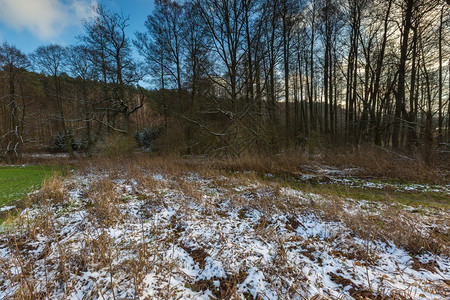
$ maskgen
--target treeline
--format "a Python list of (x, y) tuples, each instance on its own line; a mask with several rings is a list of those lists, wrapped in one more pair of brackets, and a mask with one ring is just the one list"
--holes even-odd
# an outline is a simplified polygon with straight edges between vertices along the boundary
[(96, 17), (85, 22), (85, 34), (79, 37), (80, 43), (73, 46), (65, 47), (54, 44), (41, 46), (28, 56), (12, 45), (4, 42), (0, 47), (0, 60), (2, 68), (2, 79), (1, 83), (2, 93), (1, 111), (2, 117), (0, 142), (1, 158), (10, 161), (19, 156), (23, 150), (43, 150), (66, 151), (74, 157), (74, 150), (91, 150), (93, 146), (105, 136), (114, 132), (126, 135), (132, 133), (130, 122), (134, 123), (134, 130), (151, 125), (159, 119), (153, 121), (148, 99), (149, 92), (138, 85), (143, 76), (132, 54), (132, 45), (130, 39), (126, 36), (127, 18), (105, 10), (101, 7), (95, 7)]
[[(116, 131), (110, 128), (114, 123), (118, 124), (122, 122), (121, 118), (112, 110), (114, 108), (107, 98), (102, 98), (105, 89), (99, 82), (93, 81), (86, 82), (78, 78), (74, 78), (64, 74), (58, 76), (57, 81), (59, 94), (55, 88), (55, 77), (23, 70), (15, 75), (16, 83), (11, 87), (17, 90), (12, 94), (7, 94), (3, 96), (0, 108), (0, 150), (0, 161), (12, 162), (25, 152), (72, 152), (76, 150), (88, 152), (96, 149), (92, 149), (97, 143), (102, 141), (107, 135)], [(143, 105), (140, 109), (130, 116), (131, 133), (142, 130), (147, 126), (156, 127), (163, 123), (155, 107), (149, 99), (151, 92), (131, 86), (125, 89), (131, 100), (130, 104), (136, 106)], [(0, 71), (0, 87), (4, 90), (9, 87), (9, 76), (5, 71)], [(110, 124), (106, 125), (109, 113)]]
[(341, 143), (352, 148), (364, 143), (413, 151), (419, 149), (426, 151), (428, 159), (439, 142), (448, 144), (450, 103), (449, 52), (450, 7), (445, 1), (395, 0), (315, 0), (193, 0), (180, 2), (172, 1), (156, 1), (156, 8), (145, 24), (146, 31), (137, 34), (136, 46), (154, 75), (154, 79), (161, 91), (188, 91), (191, 95), (183, 98), (183, 110), (178, 110), (175, 106), (167, 108), (186, 120), (186, 139), (192, 148), (209, 146), (209, 151), (221, 150), (237, 154), (248, 149), (273, 151), (308, 145), (323, 141), (332, 144)]
[[(85, 23), (85, 34), (80, 37), (80, 45), (66, 48), (53, 45), (41, 47), (28, 59), (21, 52), (5, 43), (0, 50), (3, 69), (9, 83), (3, 94), (3, 113), (10, 116), (3, 128), (9, 128), (9, 145), (18, 145), (24, 125), (19, 112), (26, 102), (18, 91), (20, 70), (30, 69), (29, 59), (35, 69), (44, 73), (48, 82), (47, 98), (56, 113), (52, 119), (66, 138), (67, 147), (70, 152), (69, 134), (73, 129), (72, 119), (74, 104), (80, 112), (77, 120), (88, 136), (89, 128), (96, 127), (99, 135), (109, 132), (130, 133), (140, 128), (130, 127), (130, 118), (150, 100), (155, 103), (162, 118), (150, 125), (153, 116), (142, 121), (141, 128), (165, 125), (163, 140), (167, 150), (187, 154), (201, 153), (238, 155), (244, 152), (260, 152), (273, 153), (287, 149), (311, 147), (319, 143), (356, 148), (363, 144), (373, 145), (411, 152), (420, 151), (430, 163), (437, 147), (448, 148), (450, 137), (450, 4), (443, 0), (190, 0), (185, 1), (155, 0), (155, 10), (148, 16), (143, 30), (130, 37), (126, 35), (127, 17), (96, 6), (96, 16)], [(66, 75), (66, 81), (79, 82), (71, 94), (61, 83)], [(150, 81), (154, 91), (150, 93), (137, 85), (142, 79)], [(13, 62), (6, 60), (8, 49), (15, 49)], [(137, 62), (132, 49), (137, 50), (143, 62)]]

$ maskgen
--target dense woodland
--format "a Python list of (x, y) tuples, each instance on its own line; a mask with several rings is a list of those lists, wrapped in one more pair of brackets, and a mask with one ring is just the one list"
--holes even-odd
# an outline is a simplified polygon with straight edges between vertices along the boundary
[(390, 148), (408, 153), (420, 153), (427, 162), (432, 162), (436, 151), (448, 151), (450, 142), (450, 2), (442, 0), (191, 0), (185, 1), (155, 0), (155, 8), (148, 17), (141, 31), (131, 34), (127, 31), (128, 17), (99, 6), (95, 7), (95, 17), (84, 22), (85, 29), (77, 45), (66, 47), (54, 44), (41, 46), (29, 55), (6, 42), (0, 46), (0, 158), (10, 161), (26, 152), (41, 150), (66, 151), (72, 156), (75, 150), (87, 152), (95, 151), (110, 136), (134, 136), (144, 146), (157, 146), (163, 150), (182, 154), (237, 155), (244, 153), (274, 153), (292, 149), (311, 150), (320, 145), (340, 146), (355, 150), (362, 145)]

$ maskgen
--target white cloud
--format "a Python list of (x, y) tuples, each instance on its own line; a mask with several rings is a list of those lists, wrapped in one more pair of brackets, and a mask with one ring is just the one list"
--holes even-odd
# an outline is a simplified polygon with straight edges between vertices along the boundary
[(88, 17), (91, 13), (90, 7), (97, 2), (94, 0), (0, 0), (0, 21), (8, 26), (17, 30), (27, 30), (37, 37), (43, 40), (48, 40), (56, 38), (62, 33), (64, 29), (71, 25), (81, 24), (81, 20)]

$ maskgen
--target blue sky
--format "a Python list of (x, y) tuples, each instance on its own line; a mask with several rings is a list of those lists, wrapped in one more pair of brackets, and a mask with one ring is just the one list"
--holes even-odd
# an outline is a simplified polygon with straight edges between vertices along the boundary
[(153, 0), (0, 0), (0, 42), (5, 41), (17, 47), (28, 54), (34, 51), (38, 46), (51, 43), (57, 43), (63, 45), (68, 45), (77, 43), (76, 36), (83, 33), (82, 20), (88, 18), (92, 13), (91, 6), (98, 3), (115, 12), (121, 12), (126, 16), (130, 16), (128, 31), (129, 37), (134, 38), (134, 31), (143, 31), (146, 18), (151, 12), (153, 8)]

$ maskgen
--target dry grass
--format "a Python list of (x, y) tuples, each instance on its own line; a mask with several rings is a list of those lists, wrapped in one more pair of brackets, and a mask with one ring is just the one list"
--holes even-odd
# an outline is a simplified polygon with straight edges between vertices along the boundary
[(46, 201), (50, 201), (53, 203), (58, 203), (63, 204), (67, 199), (67, 190), (63, 183), (63, 177), (55, 172), (51, 177), (45, 178), (40, 189), (35, 193), (29, 195), (29, 200), (34, 203)]
[(405, 181), (422, 182), (440, 184), (445, 184), (450, 182), (450, 156), (444, 153), (435, 158), (435, 165), (427, 165), (420, 155), (409, 156), (382, 148), (365, 147), (356, 152), (350, 153), (344, 151), (334, 150), (324, 150), (318, 161), (324, 164), (341, 168), (358, 168), (357, 176), (362, 176), (380, 178), (385, 178), (397, 181)]
[(399, 181), (413, 181), (417, 183), (425, 183), (446, 184), (450, 183), (450, 155), (445, 153), (436, 153), (433, 165), (427, 165), (420, 154), (408, 155), (383, 148), (371, 147), (361, 147), (356, 151), (349, 151), (345, 148), (322, 149), (314, 154), (310, 154), (299, 151), (289, 151), (273, 155), (253, 154), (244, 154), (239, 157), (232, 157), (219, 159), (204, 157), (182, 157), (176, 154), (156, 154), (134, 153), (134, 142), (128, 141), (129, 137), (112, 135), (103, 141), (104, 149), (97, 154), (90, 158), (80, 157), (72, 161), (67, 158), (37, 157), (23, 157), (19, 163), (32, 164), (73, 165), (81, 169), (93, 167), (106, 169), (110, 171), (127, 169), (131, 166), (139, 166), (146, 169), (157, 170), (162, 173), (174, 175), (194, 171), (206, 176), (221, 173), (252, 171), (258, 173), (270, 173), (279, 177), (293, 177), (321, 166), (327, 166), (341, 168), (354, 168), (357, 176), (380, 178)]
[(91, 209), (89, 210), (90, 216), (94, 217), (97, 223), (102, 226), (111, 226), (117, 223), (122, 221), (124, 216), (120, 213), (121, 211), (119, 207), (122, 200), (120, 192), (117, 185), (109, 178), (104, 178), (99, 181), (94, 182), (89, 191), (88, 198), (91, 201), (86, 205), (91, 206)]
[[(317, 158), (306, 157), (294, 152), (272, 157), (245, 156), (238, 159), (217, 160), (196, 158), (184, 158), (173, 156), (152, 157), (142, 154), (122, 158), (97, 157), (76, 162), (77, 169), (82, 174), (96, 173), (103, 174), (98, 181), (91, 182), (88, 192), (84, 196), (85, 219), (77, 226), (83, 226), (83, 237), (72, 247), (70, 243), (61, 243), (65, 236), (58, 235), (58, 230), (62, 225), (56, 221), (60, 210), (67, 209), (68, 191), (75, 187), (67, 186), (61, 176), (55, 175), (46, 179), (40, 191), (30, 196), (30, 210), (13, 221), (6, 221), (16, 227), (8, 227), (3, 240), (8, 239), (20, 277), (10, 274), (4, 275), (22, 287), (15, 294), (16, 299), (31, 299), (44, 298), (63, 288), (68, 295), (76, 284), (70, 274), (80, 274), (89, 270), (102, 270), (109, 273), (107, 282), (97, 282), (98, 286), (92, 288), (92, 298), (115, 298), (116, 288), (120, 283), (126, 282), (136, 295), (141, 295), (144, 288), (144, 276), (151, 270), (161, 275), (157, 280), (169, 283), (176, 266), (161, 253), (186, 233), (178, 214), (188, 217), (193, 203), (202, 208), (206, 217), (227, 217), (221, 207), (222, 201), (229, 200), (227, 206), (230, 211), (236, 211), (238, 219), (243, 221), (248, 219), (249, 212), (255, 210), (264, 214), (252, 228), (261, 239), (278, 245), (272, 265), (263, 271), (272, 277), (289, 276), (297, 279), (297, 283), (273, 282), (273, 285), (287, 286), (289, 295), (299, 295), (303, 293), (305, 277), (301, 270), (303, 266), (289, 267), (289, 251), (301, 244), (304, 257), (309, 257), (318, 265), (323, 263), (312, 254), (316, 251), (327, 251), (332, 255), (360, 261), (363, 266), (375, 265), (378, 259), (375, 249), (369, 245), (371, 241), (391, 241), (414, 256), (429, 251), (437, 255), (450, 255), (450, 236), (443, 228), (450, 228), (450, 220), (446, 219), (431, 230), (424, 231), (422, 216), (404, 211), (400, 206), (384, 205), (377, 207), (375, 213), (352, 213), (350, 208), (356, 204), (336, 196), (328, 196), (321, 200), (306, 194), (300, 198), (286, 195), (279, 182), (262, 182), (260, 174), (270, 173), (280, 178), (296, 176), (306, 167), (310, 169), (319, 163), (333, 166), (359, 168), (361, 175), (424, 181), (439, 173), (439, 169), (417, 169), (424, 167), (420, 162), (412, 163), (405, 158), (391, 159), (381, 151), (375, 160), (359, 154), (324, 154)], [(304, 226), (295, 216), (313, 214), (322, 219), (344, 223), (352, 234), (370, 242), (365, 245), (352, 244), (345, 245), (347, 251), (314, 248), (314, 239), (307, 240), (287, 238), (273, 229), (273, 216), (282, 213), (286, 216), (284, 228), (294, 234), (297, 228)], [(117, 179), (137, 183), (132, 192), (138, 199), (147, 201), (149, 207), (141, 206), (142, 229), (131, 228), (138, 232), (134, 240), (127, 245), (119, 245), (104, 228), (113, 228), (126, 222), (127, 215), (123, 214), (123, 207), (127, 205), (125, 193), (117, 183)], [(57, 270), (58, 276), (55, 282), (34, 278), (32, 272), (33, 264), (29, 260), (29, 240), (37, 241), (42, 236), (49, 237), (58, 254), (45, 268)], [(231, 298), (237, 295), (237, 286), (246, 279), (248, 268), (243, 267), (226, 278), (195, 281), (189, 279), (187, 285), (194, 291), (210, 290), (218, 299)], [(165, 207), (164, 195), (166, 191), (182, 194), (178, 201), (175, 215), (163, 227), (154, 225), (150, 234), (144, 230), (144, 222), (151, 220), (155, 207)], [(374, 292), (357, 285), (337, 274), (332, 274), (331, 279), (335, 282), (352, 286), (351, 294), (355, 297), (389, 297), (381, 291)], [(200, 267), (204, 268), (209, 249), (202, 247), (194, 247), (183, 244), (179, 246), (186, 251)], [(174, 297), (176, 292), (168, 284), (166, 289), (159, 290), (157, 296), (162, 299)], [(118, 264), (114, 263), (121, 254), (118, 249), (125, 249), (131, 253), (130, 258)], [(204, 200), (208, 187), (220, 191), (220, 197)], [(407, 299), (408, 295), (400, 291), (390, 291), (392, 299)], [(338, 239), (340, 232), (333, 232), (326, 237), (329, 244)], [(208, 183), (190, 180), (190, 175), (209, 179)], [(0, 258), (0, 270), (6, 270), (6, 261)], [(41, 252), (42, 259), (50, 254), (50, 243), (48, 249)], [(167, 180), (156, 180), (154, 174), (162, 174)], [(214, 280), (220, 281), (220, 288), (214, 288)], [(44, 293), (37, 286), (45, 286), (48, 292)], [(421, 171), (412, 175), (408, 173), (414, 169)], [(416, 261), (417, 268), (431, 267), (421, 265)], [(128, 274), (124, 279), (117, 274)], [(440, 177), (437, 182), (447, 179)], [(164, 237), (163, 232), (171, 233)]]
[[(232, 207), (250, 207), (268, 213), (275, 207), (283, 211), (314, 211), (329, 220), (342, 221), (358, 235), (363, 238), (392, 240), (399, 246), (407, 249), (412, 253), (420, 253), (424, 251), (449, 254), (450, 240), (447, 232), (437, 230), (425, 236), (414, 226), (419, 223), (416, 215), (408, 213), (395, 206), (388, 205), (381, 210), (379, 215), (353, 215), (346, 212), (344, 199), (327, 195), (331, 202), (320, 203), (313, 200), (308, 203), (299, 203), (293, 199), (283, 200), (280, 194), (280, 184), (276, 182), (270, 183), (264, 182), (265, 188), (256, 187), (245, 191), (246, 195), (259, 200), (251, 203), (245, 203), (240, 195), (230, 191), (230, 187), (241, 184), (260, 183), (260, 173), (270, 173), (280, 177), (297, 176), (305, 166), (308, 168), (319, 162), (343, 168), (348, 167), (358, 168), (360, 175), (404, 180), (446, 182), (444, 176), (436, 177), (441, 169), (427, 167), (419, 160), (412, 160), (381, 150), (374, 150), (369, 154), (324, 154), (315, 161), (297, 154), (290, 153), (273, 157), (244, 156), (238, 159), (230, 159), (216, 160), (170, 156), (149, 157), (145, 155), (137, 155), (131, 159), (122, 159), (118, 161), (107, 159), (97, 159), (83, 163), (87, 170), (97, 169), (108, 170), (108, 174), (121, 174), (137, 180), (144, 188), (154, 191), (162, 187), (167, 187), (180, 190), (191, 200), (200, 201), (203, 193), (196, 182), (188, 182), (181, 176), (193, 172), (205, 177), (212, 176), (214, 185), (228, 192), (225, 196), (230, 198)], [(177, 179), (167, 186), (161, 181), (157, 181), (149, 175), (154, 173), (163, 174)], [(117, 202), (116, 198), (109, 199), (102, 196), (111, 205), (106, 206), (104, 215), (108, 215)], [(443, 220), (442, 228), (450, 225), (450, 220)], [(233, 177), (228, 176), (233, 172)]]

